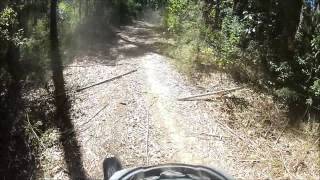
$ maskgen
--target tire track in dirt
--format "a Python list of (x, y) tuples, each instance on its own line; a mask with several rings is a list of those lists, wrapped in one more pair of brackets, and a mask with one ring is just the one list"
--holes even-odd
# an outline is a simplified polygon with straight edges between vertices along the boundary
[(196, 159), (196, 156), (190, 152), (188, 152), (188, 149), (199, 142), (195, 137), (187, 137), (187, 132), (178, 125), (178, 121), (184, 121), (184, 118), (179, 115), (176, 110), (177, 107), (176, 102), (177, 95), (179, 94), (179, 90), (174, 87), (184, 83), (178, 82), (173, 82), (173, 77), (170, 73), (172, 70), (168, 65), (165, 57), (155, 54), (151, 54), (142, 61), (143, 70), (145, 74), (146, 78), (146, 85), (148, 86), (149, 92), (154, 99), (153, 99), (151, 112), (152, 112), (151, 117), (154, 122), (158, 127), (162, 129), (165, 136), (162, 142), (169, 142), (173, 146), (174, 152), (172, 156), (171, 162), (188, 163), (198, 163), (203, 162), (199, 159)]

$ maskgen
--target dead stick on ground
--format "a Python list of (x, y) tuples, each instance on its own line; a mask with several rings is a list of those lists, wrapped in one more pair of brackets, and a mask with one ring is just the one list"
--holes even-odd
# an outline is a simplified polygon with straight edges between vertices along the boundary
[(212, 92), (202, 94), (194, 95), (182, 98), (176, 99), (179, 101), (183, 101), (188, 100), (192, 98), (195, 98), (207, 96), (219, 94), (227, 93), (238, 90), (244, 88), (242, 87), (235, 87), (237, 88), (226, 89), (228, 90), (223, 90)]
[[(97, 113), (88, 120), (79, 126), (84, 126), (85, 125), (95, 118), (99, 113), (100, 115), (100, 111), (101, 112), (110, 104), (106, 103), (106, 105), (100, 109)], [(84, 129), (86, 130), (89, 128)]]
[(285, 126), (278, 137), (277, 136), (276, 143), (278, 143), (282, 135), (283, 135), (289, 124), (289, 122), (288, 120)]
[(146, 147), (146, 151), (147, 161), (147, 165), (149, 165), (149, 127), (150, 129), (149, 125), (150, 127), (149, 120), (150, 122), (149, 117), (149, 112), (147, 112), (147, 132)]
[(315, 145), (319, 142), (320, 138), (320, 137), (312, 144)]
[(249, 139), (247, 138), (245, 138), (238, 134), (229, 127), (228, 126), (221, 123), (222, 122), (217, 121), (217, 122), (220, 126), (221, 127), (226, 130), (232, 135), (247, 143), (248, 144), (253, 146), (253, 145), (257, 146), (255, 147), (260, 149), (260, 147), (255, 143)]
[(35, 136), (42, 147), (44, 150), (45, 148), (45, 147), (43, 143), (39, 137), (34, 130), (29, 120), (28, 112), (27, 114), (26, 112), (26, 117), (31, 130), (34, 135)]
[(98, 64), (100, 65), (67, 65), (62, 67), (66, 68), (70, 68), (83, 67), (83, 68), (90, 67), (105, 66), (109, 66), (107, 67), (111, 66), (112, 67), (117, 66), (122, 64), (113, 64), (107, 65), (109, 64), (102, 65)]
[(219, 139), (226, 138), (230, 138), (230, 136), (226, 136), (214, 134), (202, 133), (194, 133), (195, 135), (199, 135), (212, 137), (221, 138)]
[(133, 70), (123, 74), (117, 76), (103, 81), (89, 86), (82, 88), (76, 90), (76, 92), (78, 92), (94, 87), (102, 84), (105, 83), (118, 79), (124, 76), (128, 75), (137, 71), (137, 69)]
[(265, 161), (267, 160), (261, 159), (252, 160), (248, 159), (243, 159), (245, 160), (237, 160), (240, 162), (258, 162)]

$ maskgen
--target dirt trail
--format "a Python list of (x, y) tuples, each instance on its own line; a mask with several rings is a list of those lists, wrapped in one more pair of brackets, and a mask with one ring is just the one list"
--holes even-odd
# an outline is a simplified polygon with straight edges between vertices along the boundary
[[(143, 22), (138, 22), (134, 25), (123, 27), (118, 34), (116, 40), (102, 45), (101, 51), (96, 51), (92, 54), (86, 53), (78, 57), (64, 70), (68, 88), (74, 90), (92, 85), (133, 70), (137, 71), (118, 79), (83, 90), (72, 95), (72, 116), (81, 148), (85, 169), (91, 178), (102, 178), (102, 161), (107, 156), (118, 156), (126, 167), (131, 167), (151, 165), (166, 163), (183, 163), (198, 164), (216, 167), (223, 169), (234, 176), (244, 178), (253, 177), (260, 178), (270, 178), (270, 170), (276, 166), (282, 172), (288, 172), (285, 164), (275, 165), (271, 163), (261, 164), (255, 162), (264, 162), (271, 154), (267, 151), (260, 151), (257, 144), (251, 144), (249, 139), (245, 137), (239, 138), (221, 123), (219, 119), (226, 119), (226, 113), (221, 111), (221, 103), (204, 101), (177, 101), (177, 98), (192, 94), (203, 93), (203, 88), (197, 87), (186, 80), (170, 63), (168, 58), (158, 53), (156, 48), (162, 35), (155, 33), (153, 26)], [(264, 138), (258, 138), (259, 144), (265, 142)], [(227, 86), (218, 89), (231, 88)], [(214, 91), (216, 86), (209, 89)], [(268, 150), (273, 151), (273, 147)]]
[[(79, 58), (64, 71), (69, 88), (74, 89), (87, 86), (135, 69), (139, 71), (116, 80), (80, 92), (75, 94), (73, 103), (74, 121), (83, 151), (84, 166), (91, 177), (101, 177), (101, 163), (105, 156), (118, 156), (126, 167), (174, 162), (210, 165), (214, 165), (224, 169), (227, 165), (222, 157), (226, 156), (226, 147), (219, 136), (223, 137), (227, 136), (214, 121), (219, 116), (218, 112), (210, 112), (206, 110), (205, 103), (193, 102), (180, 102), (175, 99), (179, 97), (200, 91), (188, 83), (170, 64), (166, 57), (154, 52), (149, 49), (157, 40), (159, 35), (153, 33), (152, 26), (141, 23), (134, 26), (127, 26), (118, 34), (120, 38), (115, 44), (109, 46), (107, 51), (110, 56), (99, 56), (94, 62), (89, 56)], [(213, 138), (204, 137), (200, 134), (214, 134)], [(111, 61), (116, 62), (115, 66), (105, 66)]]

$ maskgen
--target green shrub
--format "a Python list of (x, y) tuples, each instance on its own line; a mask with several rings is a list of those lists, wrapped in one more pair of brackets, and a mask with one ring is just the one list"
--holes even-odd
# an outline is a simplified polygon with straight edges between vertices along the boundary
[(320, 70), (320, 14), (318, 9), (307, 8), (307, 4), (303, 4), (303, 10), (301, 11), (303, 18), (297, 16), (297, 22), (299, 19), (298, 29), (294, 38), (289, 32), (289, 27), (283, 26), (292, 26), (292, 22), (284, 21), (291, 18), (290, 16), (283, 16), (283, 14), (298, 15), (297, 11), (301, 9), (296, 2), (295, 10), (287, 11), (284, 7), (285, 4), (279, 1), (266, 2), (248, 1), (239, 13), (234, 5), (235, 1), (221, 1), (220, 8), (221, 13), (217, 15), (215, 6), (217, 2), (205, 1), (169, 0), (164, 20), (164, 23), (168, 30), (174, 34), (177, 42), (177, 49), (174, 51), (180, 67), (192, 68), (194, 70), (199, 70), (209, 67), (215, 67), (233, 73), (245, 80), (250, 81), (275, 93), (276, 96), (290, 104), (308, 104), (320, 110), (319, 86)]

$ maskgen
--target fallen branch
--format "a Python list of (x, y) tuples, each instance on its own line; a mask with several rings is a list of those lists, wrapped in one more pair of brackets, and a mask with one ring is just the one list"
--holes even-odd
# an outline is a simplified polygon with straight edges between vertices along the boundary
[(179, 101), (184, 101), (188, 100), (192, 98), (195, 98), (207, 96), (220, 94), (229, 93), (233, 91), (234, 91), (244, 88), (242, 87), (235, 87), (237, 88), (226, 89), (228, 90), (223, 90), (212, 92), (201, 94), (194, 95), (182, 98), (176, 99)]
[(124, 76), (128, 75), (137, 71), (137, 69), (133, 70), (123, 74), (117, 76), (103, 81), (89, 86), (82, 88), (76, 90), (76, 92), (78, 92), (94, 87), (102, 84), (105, 83), (121, 78)]

